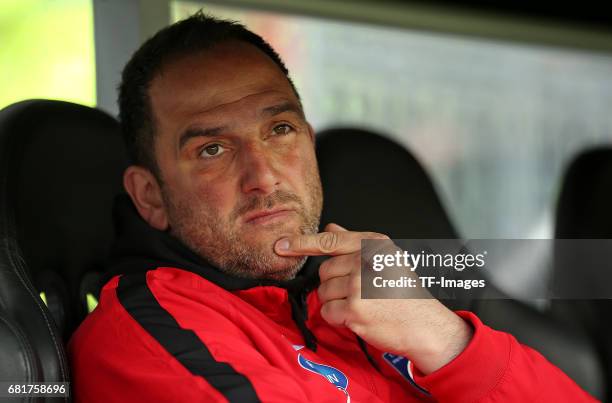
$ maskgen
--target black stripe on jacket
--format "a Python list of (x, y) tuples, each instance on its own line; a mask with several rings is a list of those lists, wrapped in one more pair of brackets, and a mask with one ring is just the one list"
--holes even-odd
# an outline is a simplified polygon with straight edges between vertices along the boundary
[(209, 384), (220, 392), (229, 402), (256, 402), (260, 401), (251, 383), (247, 377), (239, 373), (228, 363), (216, 361), (206, 346), (192, 330), (181, 328), (171, 314), (160, 305), (146, 283), (146, 272), (121, 275), (117, 289), (117, 295), (121, 304), (136, 322), (140, 324), (155, 340), (193, 374), (204, 378)]

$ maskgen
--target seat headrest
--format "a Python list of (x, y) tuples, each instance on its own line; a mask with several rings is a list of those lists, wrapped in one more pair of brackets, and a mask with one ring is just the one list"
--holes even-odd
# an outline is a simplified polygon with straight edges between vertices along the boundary
[(317, 137), (317, 155), (324, 193), (324, 203), (321, 226), (333, 221), (352, 230), (380, 232), (397, 239), (457, 238), (456, 232), (451, 223), (431, 180), (421, 165), (411, 153), (402, 146), (383, 136), (363, 129), (343, 128), (321, 131)]
[[(565, 174), (557, 207), (555, 236), (559, 239), (612, 239), (612, 213), (609, 208), (612, 204), (612, 148), (599, 148), (583, 152), (572, 161)], [(600, 298), (611, 294), (612, 272), (609, 268), (609, 251), (607, 247), (591, 243), (576, 243), (571, 249), (557, 244), (554, 250), (551, 284), (551, 291), (558, 297), (574, 296)], [(581, 275), (576, 275), (578, 269)]]
[(1, 235), (16, 239), (33, 278), (41, 271), (52, 270), (59, 272), (67, 283), (73, 297), (76, 295), (80, 274), (102, 264), (101, 260), (107, 256), (113, 234), (111, 215), (113, 198), (122, 188), (122, 173), (128, 163), (117, 120), (99, 110), (66, 102), (43, 100), (30, 100), (11, 105), (0, 112), (0, 227)]
[(556, 213), (556, 238), (600, 238), (604, 239), (612, 238), (612, 191), (612, 147), (606, 147), (589, 150), (582, 153), (575, 158), (567, 169), (558, 202)]

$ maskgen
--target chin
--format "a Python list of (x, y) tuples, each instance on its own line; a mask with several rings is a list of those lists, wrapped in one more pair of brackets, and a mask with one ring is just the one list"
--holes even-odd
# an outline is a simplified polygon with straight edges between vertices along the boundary
[(280, 257), (276, 256), (273, 260), (274, 262), (269, 266), (270, 270), (265, 273), (262, 277), (275, 280), (290, 280), (294, 278), (304, 265), (307, 257)]

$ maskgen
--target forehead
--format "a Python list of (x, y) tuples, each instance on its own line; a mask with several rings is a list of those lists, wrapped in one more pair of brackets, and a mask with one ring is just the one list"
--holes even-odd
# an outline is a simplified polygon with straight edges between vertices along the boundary
[(152, 81), (149, 92), (153, 112), (157, 125), (164, 126), (174, 120), (186, 119), (194, 115), (201, 114), (238, 102), (243, 99), (261, 94), (276, 94), (296, 101), (296, 96), (283, 72), (267, 55), (252, 45), (239, 42), (227, 42), (208, 50), (182, 57), (165, 65)]

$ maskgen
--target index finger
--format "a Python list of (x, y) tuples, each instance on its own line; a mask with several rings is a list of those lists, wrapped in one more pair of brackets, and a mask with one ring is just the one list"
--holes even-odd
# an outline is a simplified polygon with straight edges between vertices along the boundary
[(353, 253), (361, 249), (361, 239), (389, 239), (385, 235), (373, 232), (366, 232), (344, 231), (337, 232), (333, 231), (327, 231), (311, 235), (299, 235), (278, 240), (275, 246), (276, 253), (283, 256), (306, 256), (329, 255), (333, 256)]

